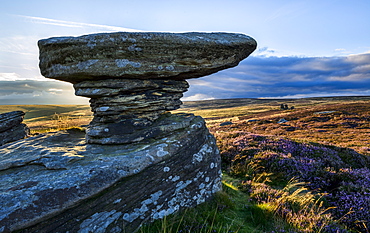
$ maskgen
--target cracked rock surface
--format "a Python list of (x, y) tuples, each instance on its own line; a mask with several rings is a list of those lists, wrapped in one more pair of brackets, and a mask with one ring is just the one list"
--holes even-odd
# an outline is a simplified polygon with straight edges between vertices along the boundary
[(77, 95), (89, 98), (94, 117), (85, 133), (77, 130), (62, 131), (39, 135), (5, 145), (0, 148), (0, 232), (125, 232), (133, 232), (144, 222), (162, 218), (183, 208), (197, 205), (211, 198), (213, 194), (221, 189), (221, 160), (214, 137), (209, 132), (202, 118), (191, 114), (172, 114), (167, 111), (177, 109), (182, 104), (180, 99), (189, 86), (185, 79), (196, 78), (235, 66), (256, 48), (256, 42), (246, 35), (227, 33), (134, 33), (119, 32), (87, 35), (78, 37), (63, 37), (40, 40), (38, 44), (40, 49), (40, 70), (45, 77), (73, 83)]
[(143, 221), (161, 218), (186, 206), (193, 206), (203, 202), (220, 189), (221, 180), (220, 159), (214, 138), (209, 133), (202, 118), (191, 115), (180, 114), (170, 116), (167, 122), (180, 121), (180, 125), (168, 125), (169, 132), (166, 137), (159, 138), (149, 143), (139, 143), (127, 145), (101, 145), (87, 144), (82, 131), (70, 130), (38, 135), (0, 147), (0, 200), (0, 232), (19, 230), (23, 232), (87, 232), (95, 232), (96, 227), (102, 227), (101, 232), (110, 232), (113, 228), (118, 229), (125, 225), (126, 232), (136, 229)]
[(224, 69), (236, 66), (256, 48), (256, 41), (252, 38), (243, 34), (227, 33), (201, 33), (197, 32), (185, 33), (169, 33), (147, 32), (134, 33), (128, 32), (117, 32), (86, 35), (78, 37), (59, 37), (40, 40), (38, 44), (40, 51), (40, 70), (45, 77), (73, 83), (77, 95), (91, 98), (90, 105), (94, 114), (94, 118), (90, 124), (86, 133), (86, 139), (88, 143), (101, 144), (123, 144), (137, 142), (159, 136), (161, 132), (157, 130), (157, 119), (165, 112), (178, 109), (182, 103), (180, 99), (187, 90), (189, 86), (185, 79), (196, 78), (211, 74)]
[(182, 103), (180, 99), (188, 87), (187, 81), (173, 80), (162, 80), (158, 79), (152, 80), (124, 79), (120, 80), (114, 79), (107, 80), (91, 81), (86, 81), (73, 85), (76, 91), (76, 95), (91, 97), (90, 105), (94, 113), (94, 117), (87, 130), (86, 135), (86, 139), (88, 143), (106, 144), (122, 144), (141, 141), (150, 138), (159, 136), (169, 131), (163, 131), (163, 127), (157, 124), (163, 124), (163, 121), (155, 121), (161, 117), (165, 117), (164, 113), (168, 111), (178, 109)]
[(151, 79), (174, 79), (181, 80), (200, 77), (214, 73), (220, 70), (236, 66), (242, 60), (256, 49), (256, 41), (252, 38), (243, 34), (227, 33), (203, 33), (199, 32), (181, 33), (137, 32), (118, 32), (116, 33), (107, 33), (93, 34), (76, 37), (59, 37), (40, 40), (38, 44), (40, 51), (40, 69), (43, 76), (54, 79), (75, 83), (86, 81), (114, 78), (124, 79), (128, 78)]

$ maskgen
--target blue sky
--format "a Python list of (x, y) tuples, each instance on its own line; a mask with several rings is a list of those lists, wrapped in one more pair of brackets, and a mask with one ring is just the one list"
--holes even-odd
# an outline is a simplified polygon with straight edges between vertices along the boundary
[(159, 31), (174, 32), (197, 31), (214, 32), (218, 31), (243, 33), (251, 36), (258, 41), (258, 48), (250, 57), (241, 62), (238, 67), (222, 71), (206, 77), (189, 81), (191, 86), (183, 100), (193, 100), (221, 98), (295, 98), (317, 96), (350, 95), (370, 95), (370, 0), (349, 1), (345, 0), (230, 0), (226, 1), (190, 0), (185, 1), (149, 0), (142, 1), (108, 0), (103, 1), (91, 0), (57, 0), (2, 0), (0, 12), (0, 104), (74, 104), (87, 103), (87, 99), (74, 96), (71, 84), (46, 79), (41, 76), (38, 67), (38, 55), (37, 40), (57, 36), (76, 36), (90, 33), (137, 30), (142, 31)]

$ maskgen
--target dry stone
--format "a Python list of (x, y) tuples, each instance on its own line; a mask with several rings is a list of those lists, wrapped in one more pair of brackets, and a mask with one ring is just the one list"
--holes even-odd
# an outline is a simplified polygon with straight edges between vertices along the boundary
[(209, 132), (202, 118), (191, 114), (172, 114), (167, 111), (179, 108), (182, 95), (189, 87), (185, 79), (199, 77), (235, 66), (255, 49), (257, 43), (251, 38), (242, 34), (220, 33), (121, 33), (97, 34), (75, 37), (52, 38), (39, 41), (41, 73), (46, 77), (73, 83), (77, 95), (89, 98), (94, 117), (85, 133), (73, 130), (38, 135), (0, 147), (0, 232), (16, 231), (23, 232), (133, 232), (144, 222), (162, 218), (183, 208), (197, 205), (211, 198), (213, 194), (221, 189), (221, 171), (220, 156), (214, 138)]
[(27, 137), (29, 134), (29, 129), (26, 125), (22, 123), (25, 113), (21, 111), (15, 111), (11, 112), (0, 114), (0, 146), (5, 144), (6, 143), (12, 142)]
[[(149, 143), (141, 143), (121, 145), (107, 145), (87, 144), (81, 131), (70, 130), (38, 135), (0, 147), (0, 195), (0, 232), (18, 231), (27, 232), (132, 232), (145, 221), (155, 220), (177, 211), (185, 207), (194, 206), (205, 201), (221, 188), (221, 180), (220, 159), (214, 138), (209, 133), (202, 118), (187, 114), (171, 114), (166, 120), (169, 124), (168, 130), (173, 129), (166, 137), (153, 140)], [(179, 126), (172, 126), (172, 122), (179, 122)]]

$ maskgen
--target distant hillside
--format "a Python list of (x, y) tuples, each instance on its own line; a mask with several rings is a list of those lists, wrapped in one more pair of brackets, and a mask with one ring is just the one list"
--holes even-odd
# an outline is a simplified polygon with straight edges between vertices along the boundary
[(215, 108), (219, 109), (224, 108), (240, 107), (241, 106), (257, 104), (265, 104), (271, 106), (283, 104), (308, 105), (316, 104), (333, 102), (352, 101), (370, 101), (370, 96), (341, 96), (337, 97), (318, 97), (295, 99), (263, 99), (249, 98), (227, 99), (220, 99), (197, 101), (184, 101), (180, 109), (195, 109), (199, 110), (206, 109)]

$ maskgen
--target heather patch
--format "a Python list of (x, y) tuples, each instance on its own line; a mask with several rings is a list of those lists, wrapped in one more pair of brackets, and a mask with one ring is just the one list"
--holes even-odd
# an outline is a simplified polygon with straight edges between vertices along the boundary
[[(231, 133), (215, 133), (220, 145), (224, 162), (229, 162), (223, 165), (228, 173), (241, 179), (240, 188), (249, 194), (257, 203), (270, 205), (275, 213), (284, 218), (297, 229), (311, 229), (306, 232), (319, 231), (336, 232), (333, 223), (337, 223), (351, 230), (366, 232), (369, 228), (370, 216), (370, 158), (351, 149), (347, 149), (315, 143), (308, 143), (298, 142), (282, 138), (252, 134), (239, 131)], [(290, 182), (293, 178), (297, 181), (298, 187)], [(265, 177), (262, 181), (261, 176)]]

